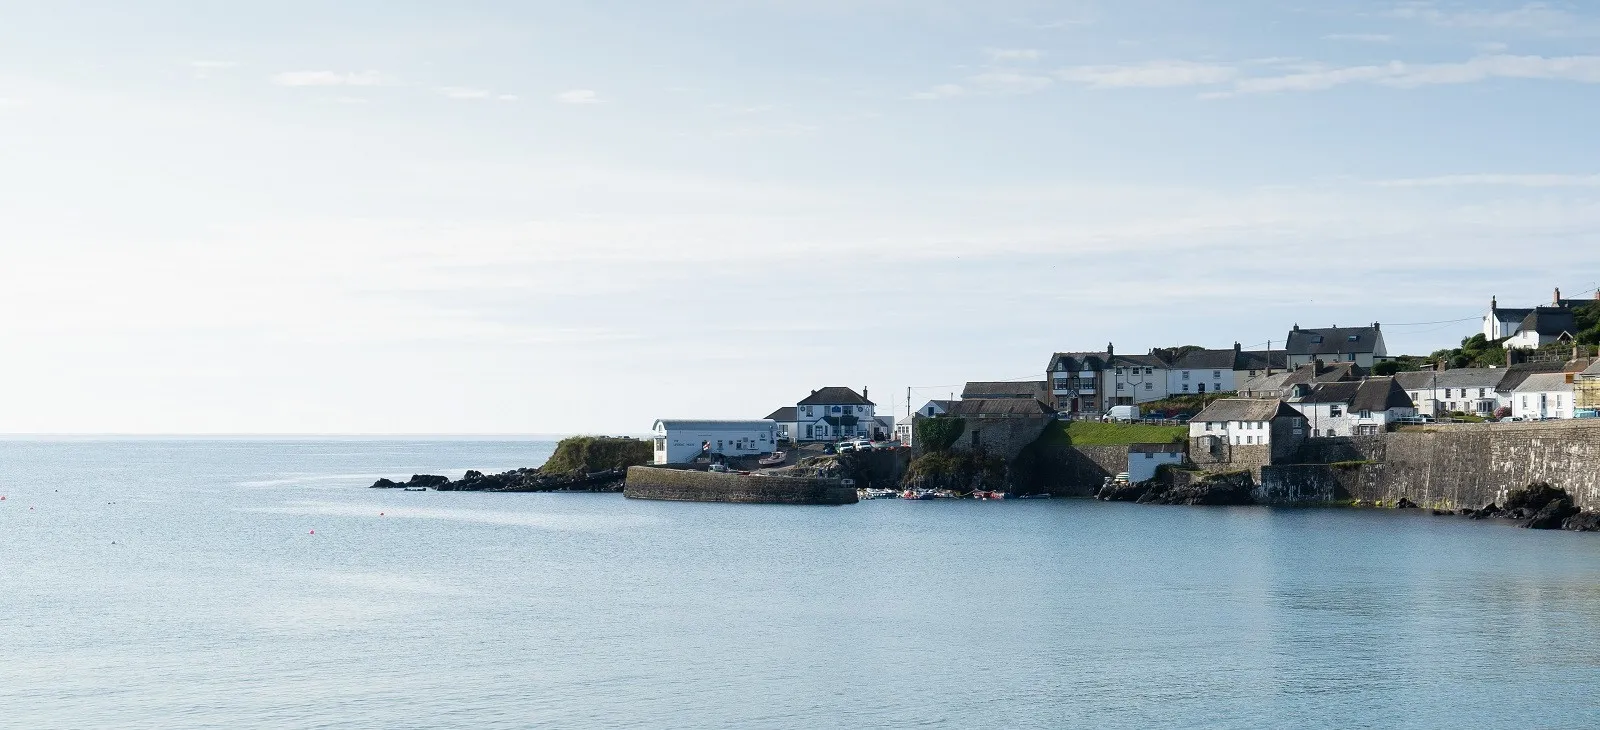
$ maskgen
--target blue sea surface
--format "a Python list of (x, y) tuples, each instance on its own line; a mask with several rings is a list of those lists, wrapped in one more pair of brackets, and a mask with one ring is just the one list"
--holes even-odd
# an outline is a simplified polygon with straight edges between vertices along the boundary
[(554, 444), (524, 441), (13, 440), (0, 445), (0, 728), (1342, 728), (1600, 728), (1600, 535), (1533, 531), (1407, 512), (1158, 507), (1073, 500), (980, 502), (879, 500), (841, 508), (636, 502), (611, 494), (414, 493), (366, 489), (374, 479), (539, 465)]

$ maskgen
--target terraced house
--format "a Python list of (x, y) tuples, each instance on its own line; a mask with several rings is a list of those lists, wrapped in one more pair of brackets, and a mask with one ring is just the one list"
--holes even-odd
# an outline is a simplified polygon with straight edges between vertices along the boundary
[(1320, 360), (1330, 363), (1337, 362), (1352, 362), (1363, 368), (1371, 368), (1375, 363), (1389, 360), (1379, 322), (1368, 326), (1339, 328), (1301, 329), (1297, 323), (1287, 336), (1285, 349), (1287, 363), (1290, 368), (1299, 367)]
[(1435, 417), (1451, 413), (1464, 413), (1481, 416), (1491, 416), (1501, 404), (1498, 388), (1508, 371), (1503, 368), (1465, 368), (1443, 370), (1400, 373), (1396, 377), (1413, 402), (1418, 412)]

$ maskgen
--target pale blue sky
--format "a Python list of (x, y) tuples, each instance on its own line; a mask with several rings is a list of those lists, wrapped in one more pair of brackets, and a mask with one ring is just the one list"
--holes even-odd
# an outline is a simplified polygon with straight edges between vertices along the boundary
[(1595, 288), (1600, 264), (1600, 7), (1576, 3), (810, 0), (603, 2), (0, 2), (0, 288), (4, 432), (642, 432), (654, 417), (758, 417), (823, 385), (871, 386), (874, 400), (903, 412), (906, 386), (926, 400), (965, 380), (1038, 375), (1053, 350), (1279, 342), (1289, 327), (1383, 321), (1392, 351), (1427, 352), (1476, 331), (1476, 324), (1401, 326), (1479, 316), (1491, 294), (1518, 306)]

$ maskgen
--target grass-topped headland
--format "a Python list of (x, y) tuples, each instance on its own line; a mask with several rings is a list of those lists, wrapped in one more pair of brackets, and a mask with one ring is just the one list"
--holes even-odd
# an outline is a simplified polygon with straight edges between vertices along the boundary
[(566, 438), (559, 442), (555, 451), (540, 470), (548, 474), (582, 471), (590, 473), (650, 464), (654, 459), (653, 448), (649, 441), (635, 438), (599, 436), (575, 436)]

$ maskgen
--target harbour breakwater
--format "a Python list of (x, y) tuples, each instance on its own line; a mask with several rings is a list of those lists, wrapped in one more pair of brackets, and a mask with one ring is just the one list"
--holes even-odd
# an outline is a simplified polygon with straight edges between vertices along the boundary
[(811, 505), (834, 505), (853, 504), (858, 501), (856, 486), (846, 484), (841, 479), (775, 476), (752, 474), (724, 473), (642, 466), (628, 468), (623, 493), (627, 498), (651, 500)]

